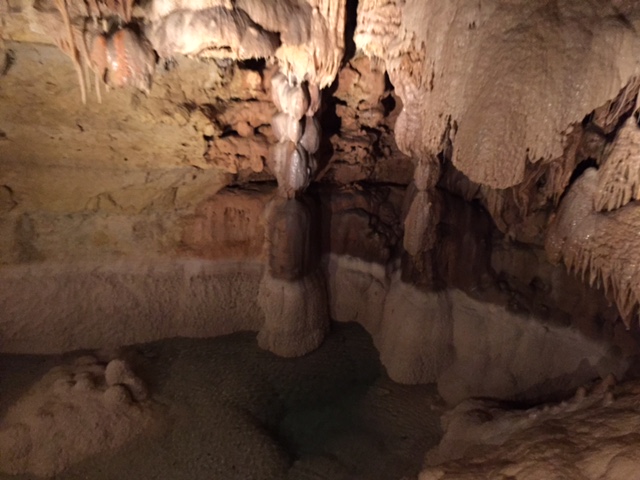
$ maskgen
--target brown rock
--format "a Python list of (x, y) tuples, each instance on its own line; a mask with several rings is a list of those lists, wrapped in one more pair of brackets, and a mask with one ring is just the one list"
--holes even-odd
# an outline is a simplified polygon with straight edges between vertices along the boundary
[(112, 387), (114, 386), (121, 385), (127, 388), (136, 401), (143, 401), (147, 399), (149, 395), (147, 388), (144, 384), (141, 379), (136, 376), (129, 365), (124, 360), (116, 359), (108, 363), (105, 372), (105, 380), (108, 386)]
[(187, 221), (182, 234), (182, 241), (185, 251), (197, 256), (214, 259), (245, 259), (259, 257), (262, 251), (264, 236), (264, 228), (261, 223), (260, 219), (267, 203), (274, 193), (271, 188), (264, 189), (240, 190), (232, 189), (224, 190), (199, 205), (194, 216), (190, 217)]
[(108, 387), (103, 393), (103, 397), (106, 404), (113, 407), (117, 407), (128, 404), (132, 403), (133, 398), (131, 393), (129, 389), (125, 386), (120, 384), (116, 384)]
[(437, 236), (437, 227), (440, 222), (441, 216), (441, 204), (440, 195), (434, 190), (427, 191), (417, 191), (412, 197), (408, 211), (404, 221), (404, 230), (403, 245), (405, 249), (410, 255), (415, 256), (434, 247)]
[(301, 278), (308, 272), (313, 262), (314, 249), (311, 240), (313, 230), (311, 213), (308, 207), (302, 202), (298, 200), (287, 200), (276, 198), (267, 207), (266, 219), (267, 227), (266, 244), (269, 273), (274, 279), (293, 280)]
[(317, 348), (321, 343), (328, 331), (329, 319), (326, 286), (321, 272), (317, 268), (313, 273), (292, 281), (274, 278), (267, 271), (261, 282), (258, 301), (265, 315), (265, 322), (258, 335), (258, 344), (263, 348), (283, 357), (292, 357), (304, 355)]
[(489, 271), (491, 228), (490, 220), (482, 210), (451, 195), (444, 195), (438, 202), (441, 206), (440, 222), (437, 228), (436, 248), (425, 250), (421, 247), (429, 245), (429, 236), (421, 237), (417, 231), (409, 232), (410, 237), (406, 240), (411, 248), (417, 252), (414, 256), (408, 255), (402, 257), (402, 280), (424, 288), (441, 288), (445, 286), (454, 287), (467, 291), (481, 284), (483, 278)]
[(240, 122), (235, 125), (235, 129), (240, 136), (244, 138), (250, 137), (254, 134), (254, 130), (249, 123), (248, 123), (244, 121)]
[(390, 259), (399, 242), (401, 234), (401, 227), (399, 221), (400, 209), (403, 193), (402, 189), (385, 188), (371, 189), (365, 191), (356, 189), (349, 189), (327, 192), (323, 199), (323, 219), (322, 223), (324, 243), (323, 250), (338, 254), (351, 256), (384, 264)]
[(269, 146), (269, 141), (265, 136), (257, 134), (244, 137), (237, 135), (231, 135), (215, 139), (210, 142), (206, 155), (209, 161), (214, 165), (232, 174), (236, 174), (243, 170), (249, 169), (255, 172), (261, 172), (264, 167), (263, 162), (268, 158)]

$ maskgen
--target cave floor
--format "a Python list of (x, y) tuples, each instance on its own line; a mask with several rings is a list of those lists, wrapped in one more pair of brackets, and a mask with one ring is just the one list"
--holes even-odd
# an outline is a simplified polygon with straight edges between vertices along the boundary
[[(210, 339), (170, 339), (128, 348), (123, 352), (138, 375), (146, 381), (156, 402), (162, 405), (166, 420), (159, 431), (143, 435), (118, 450), (91, 457), (57, 475), (55, 479), (173, 479), (333, 479), (397, 479), (418, 474), (426, 451), (441, 439), (439, 420), (442, 405), (434, 386), (406, 386), (393, 383), (385, 374), (369, 335), (356, 324), (333, 324), (331, 333), (321, 348), (303, 358), (285, 359), (259, 349), (253, 333), (241, 333)], [(35, 381), (66, 358), (48, 356), (0, 356), (0, 414)], [(33, 477), (0, 475), (2, 479), (27, 479)]]

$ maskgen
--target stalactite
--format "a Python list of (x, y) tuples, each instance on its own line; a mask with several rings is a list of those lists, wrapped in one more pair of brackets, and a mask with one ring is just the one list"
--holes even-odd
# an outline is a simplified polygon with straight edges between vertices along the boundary
[(67, 0), (55, 0), (55, 4), (61, 15), (63, 20), (67, 36), (66, 40), (60, 40), (59, 47), (72, 59), (78, 78), (81, 94), (82, 103), (86, 105), (86, 81), (81, 61), (80, 52), (76, 46), (73, 29), (69, 15)]
[(640, 223), (640, 205), (632, 202), (612, 212), (604, 213), (596, 211), (594, 201), (600, 191), (598, 187), (600, 171), (589, 169), (573, 185), (562, 202), (558, 212), (549, 226), (545, 246), (549, 259), (556, 264), (562, 260), (569, 270), (581, 277), (583, 281), (593, 286), (601, 283), (607, 296), (615, 302), (625, 325), (629, 327), (637, 312), (640, 304), (640, 274), (636, 268), (640, 263), (640, 252), (636, 246), (638, 227)]
[(600, 170), (598, 186), (598, 192), (595, 201), (597, 211), (610, 211), (622, 207), (631, 201), (640, 199), (640, 163), (637, 159), (640, 154), (640, 131), (635, 118), (630, 117), (622, 127), (613, 143), (609, 154)]
[(51, 37), (56, 45), (72, 59), (78, 78), (83, 104), (87, 102), (87, 91), (91, 90), (90, 72), (96, 75), (93, 82), (98, 102), (102, 103), (101, 83), (110, 81), (113, 87), (132, 85), (148, 93), (155, 68), (156, 58), (153, 49), (145, 37), (137, 33), (137, 26), (128, 24), (132, 19), (134, 0), (86, 0), (82, 2), (75, 0), (53, 0), (62, 20), (43, 7), (34, 7), (32, 12), (39, 27)]
[[(269, 164), (276, 177), (281, 195), (287, 198), (293, 198), (308, 186), (316, 170), (316, 163), (313, 156), (319, 148), (320, 140), (320, 125), (314, 115), (319, 107), (319, 90), (317, 86), (311, 86), (306, 82), (301, 83), (294, 79), (290, 79), (280, 72), (272, 77), (272, 100), (280, 112), (275, 114), (272, 120), (272, 130), (279, 142), (272, 148)], [(310, 91), (314, 92), (313, 103), (311, 97)]]

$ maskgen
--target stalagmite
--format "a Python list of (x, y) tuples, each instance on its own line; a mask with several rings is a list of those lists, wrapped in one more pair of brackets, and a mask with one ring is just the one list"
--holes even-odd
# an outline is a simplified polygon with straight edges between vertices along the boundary
[(281, 73), (276, 73), (271, 80), (272, 86), (272, 98), (277, 108), (297, 120), (301, 119), (309, 107), (309, 93), (305, 86), (295, 81), (290, 81), (286, 76)]
[(260, 346), (279, 355), (287, 357), (303, 355), (319, 346), (327, 332), (329, 323), (327, 296), (325, 281), (319, 266), (318, 243), (313, 241), (315, 229), (314, 225), (318, 220), (307, 205), (300, 200), (275, 197), (267, 206), (265, 213), (266, 234), (265, 239), (265, 250), (267, 258), (267, 267), (260, 283), (258, 302), (265, 315), (265, 322), (257, 338)]
[(287, 200), (276, 198), (268, 204), (266, 215), (266, 228), (267, 260), (270, 274), (277, 279), (292, 281), (302, 278), (311, 271), (313, 262), (313, 248), (311, 236), (313, 227), (311, 212), (307, 206), (299, 200)]
[[(284, 44), (275, 52), (280, 70), (271, 79), (272, 100), (278, 111), (272, 119), (272, 130), (277, 140), (271, 151), (268, 163), (278, 183), (278, 195), (268, 207), (266, 217), (266, 245), (268, 266), (260, 285), (259, 302), (265, 314), (265, 324), (258, 337), (261, 346), (284, 356), (301, 355), (318, 346), (324, 336), (328, 323), (327, 292), (323, 275), (314, 259), (315, 249), (310, 239), (314, 230), (314, 220), (305, 204), (298, 199), (313, 179), (318, 165), (314, 156), (320, 146), (321, 128), (316, 116), (321, 106), (321, 89), (331, 83), (335, 77), (344, 51), (345, 0), (322, 0), (310, 2), (313, 9), (307, 25), (299, 14), (305, 7), (291, 8), (288, 28), (283, 31)], [(274, 22), (280, 15), (265, 15), (274, 5), (264, 5), (260, 8), (250, 2), (241, 1), (248, 13), (262, 24)], [(284, 10), (287, 6), (286, 2), (279, 6)]]
[(282, 142), (282, 141), (287, 139), (295, 144), (301, 140), (303, 128), (305, 128), (301, 121), (297, 120), (284, 112), (281, 112), (273, 116), (272, 123), (273, 134)]
[(418, 159), (414, 172), (414, 179), (407, 189), (405, 201), (403, 246), (406, 253), (403, 259), (403, 275), (406, 280), (416, 274), (420, 276), (420, 284), (431, 285), (436, 279), (436, 274), (433, 270), (431, 251), (437, 239), (437, 227), (440, 221), (442, 209), (440, 195), (435, 187), (440, 175), (440, 167), (437, 160), (430, 157)]
[(321, 132), (321, 127), (319, 121), (312, 115), (307, 114), (304, 118), (304, 132), (302, 136), (299, 140), (301, 146), (311, 155), (315, 154), (318, 150), (320, 146)]
[(320, 126), (314, 116), (320, 105), (319, 88), (287, 77), (278, 72), (271, 80), (273, 101), (280, 112), (275, 114), (272, 120), (272, 130), (278, 141), (272, 148), (269, 165), (278, 183), (278, 196), (271, 201), (266, 210), (266, 233), (265, 246), (268, 265), (260, 284), (259, 303), (265, 315), (265, 323), (258, 336), (260, 346), (282, 356), (295, 356), (304, 354), (319, 346), (327, 330), (329, 318), (325, 280), (317, 262), (317, 247), (311, 240), (314, 230), (314, 219), (308, 206), (296, 197), (302, 195), (312, 179), (317, 167), (313, 154), (318, 150), (320, 141)]

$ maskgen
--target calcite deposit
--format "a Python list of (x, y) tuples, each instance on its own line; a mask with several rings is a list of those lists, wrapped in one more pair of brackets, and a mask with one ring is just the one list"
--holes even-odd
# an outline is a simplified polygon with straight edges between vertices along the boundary
[[(454, 404), (479, 396), (532, 404), (564, 398), (584, 384), (612, 375), (621, 380), (637, 375), (640, 248), (638, 229), (639, 174), (640, 5), (630, 1), (426, 0), (149, 0), (0, 0), (0, 353), (58, 354), (74, 350), (110, 348), (176, 337), (213, 337), (241, 331), (257, 332), (256, 344), (280, 357), (300, 357), (321, 346), (335, 322), (357, 322), (367, 329), (391, 380), (409, 384), (434, 383), (444, 401)], [(115, 400), (126, 386), (134, 402), (145, 402), (147, 393), (127, 367), (115, 363), (103, 374)], [(625, 455), (607, 459), (613, 472), (627, 461)], [(422, 477), (464, 474), (447, 467)]]
[(76, 358), (72, 364), (57, 367), (49, 372), (10, 408), (0, 423), (0, 471), (11, 475), (31, 474), (41, 477), (51, 477), (59, 473), (72, 464), (103, 451), (115, 450), (139, 435), (152, 434), (159, 425), (161, 408), (147, 399), (148, 395), (144, 383), (131, 370), (124, 360), (114, 359), (105, 365), (90, 355)]
[[(587, 317), (572, 314), (558, 281), (535, 277), (527, 285), (491, 266), (492, 252), (513, 239), (537, 249), (545, 243), (552, 261), (590, 272), (592, 283), (600, 279), (630, 326), (637, 302), (632, 292), (635, 261), (619, 261), (592, 246), (579, 246), (579, 259), (566, 250), (562, 224), (579, 214), (571, 200), (585, 166), (600, 166), (594, 209), (615, 217), (632, 210), (636, 192), (634, 163), (638, 42), (626, 25), (637, 21), (636, 9), (613, 2), (600, 9), (578, 2), (567, 2), (551, 13), (532, 4), (495, 1), (482, 8), (461, 2), (438, 6), (436, 2), (359, 2), (357, 9), (340, 1), (220, 2), (79, 3), (18, 1), (4, 5), (1, 137), (1, 260), (8, 276), (45, 269), (63, 277), (90, 264), (136, 257), (138, 266), (183, 257), (212, 262), (252, 262), (266, 292), (274, 281), (310, 282), (320, 331), (337, 301), (331, 294), (334, 272), (320, 269), (322, 255), (343, 255), (379, 264), (385, 273), (385, 296), (399, 271), (402, 282), (426, 295), (455, 287), (476, 298), (483, 291), (488, 304), (505, 302), (519, 313), (547, 316), (578, 325), (594, 339), (604, 338), (591, 323), (616, 316), (597, 294)], [(33, 334), (12, 324), (19, 315), (3, 319), (6, 350), (27, 349)], [(73, 102), (75, 75), (88, 90), (87, 68), (95, 74), (95, 93), (102, 92), (102, 104)], [(76, 335), (66, 339), (53, 335), (52, 352), (66, 346), (97, 346), (93, 335)], [(270, 294), (248, 325), (273, 324), (277, 315), (267, 300)], [(156, 335), (109, 335), (110, 341), (159, 338), (176, 329), (158, 328)], [(4, 312), (17, 312), (26, 300), (7, 291)], [(635, 240), (622, 233), (625, 255), (633, 255)], [(553, 290), (554, 301), (543, 300), (542, 284)], [(32, 41), (59, 46), (66, 57), (47, 47)], [(586, 236), (601, 227), (588, 222)]]
[(612, 212), (598, 212), (597, 207), (600, 178), (608, 173), (603, 170), (588, 169), (571, 187), (550, 227), (546, 241), (546, 249), (551, 260), (557, 262), (563, 261), (569, 269), (576, 271), (588, 284), (602, 286), (607, 294), (615, 301), (628, 326), (636, 314), (640, 299), (638, 295), (636, 282), (638, 259), (638, 252), (635, 246), (639, 211), (636, 202), (630, 203), (623, 207)]
[(596, 384), (580, 387), (572, 399), (558, 404), (550, 404), (517, 411), (509, 410), (500, 405), (481, 401), (466, 401), (444, 416), (445, 435), (439, 446), (428, 453), (426, 462), (431, 465), (420, 473), (419, 480), (452, 480), (509, 478), (590, 479), (620, 480), (634, 477), (637, 472), (638, 455), (636, 451), (638, 388), (637, 382), (615, 387), (615, 377), (606, 377)]

